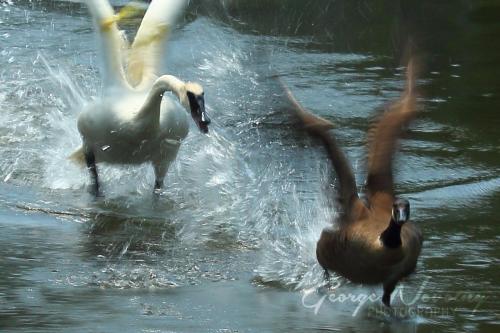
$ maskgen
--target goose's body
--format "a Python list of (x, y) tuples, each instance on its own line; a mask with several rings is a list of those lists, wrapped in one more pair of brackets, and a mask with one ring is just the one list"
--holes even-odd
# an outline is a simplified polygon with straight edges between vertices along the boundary
[(382, 284), (386, 285), (395, 284), (403, 277), (409, 275), (415, 270), (422, 243), (422, 235), (415, 225), (407, 221), (401, 228), (401, 246), (393, 249), (387, 248), (380, 239), (380, 235), (387, 229), (390, 218), (390, 214), (384, 219), (372, 214), (364, 219), (352, 224), (335, 230), (328, 228), (324, 229), (317, 244), (317, 260), (323, 268), (336, 272), (355, 283), (371, 285)]
[(189, 113), (202, 132), (207, 133), (210, 121), (205, 112), (203, 88), (198, 84), (183, 81), (171, 75), (158, 76), (159, 66), (166, 36), (174, 21), (185, 4), (186, 0), (153, 0), (146, 12), (133, 43), (130, 48), (117, 27), (117, 22), (120, 15), (116, 15), (107, 0), (86, 0), (101, 40), (103, 55), (103, 76), (104, 90), (101, 98), (87, 105), (78, 117), (78, 127), (84, 145), (73, 155), (74, 159), (85, 160), (93, 178), (94, 190), (98, 194), (99, 187), (96, 163), (125, 164), (140, 164), (149, 162), (153, 165), (155, 173), (155, 190), (162, 187), (164, 177), (170, 164), (176, 157), (181, 142), (188, 134), (188, 115)]
[(359, 199), (355, 178), (350, 165), (345, 155), (338, 145), (335, 138), (326, 132), (334, 126), (326, 120), (315, 116), (303, 109), (288, 90), (288, 95), (307, 130), (323, 142), (337, 175), (338, 181), (339, 214), (335, 226), (324, 229), (317, 244), (316, 253), (318, 261), (324, 269), (334, 271), (355, 283), (370, 284), (383, 284), (384, 290), (382, 301), (389, 307), (390, 296), (399, 280), (411, 274), (415, 269), (422, 245), (423, 238), (417, 227), (409, 221), (409, 201), (395, 198), (393, 186), (392, 161), (397, 140), (405, 126), (412, 120), (416, 113), (415, 102), (413, 65), (410, 61), (408, 68), (408, 79), (405, 94), (385, 112), (372, 133), (368, 159), (367, 195), (366, 200)]

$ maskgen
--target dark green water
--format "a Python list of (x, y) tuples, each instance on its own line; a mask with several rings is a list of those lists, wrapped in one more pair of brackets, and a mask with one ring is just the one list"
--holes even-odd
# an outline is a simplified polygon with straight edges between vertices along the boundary
[[(192, 1), (185, 17), (168, 43), (166, 71), (186, 79), (199, 81), (205, 86), (207, 107), (214, 122), (210, 136), (191, 131), (167, 177), (168, 191), (158, 199), (152, 195), (153, 173), (149, 166), (129, 168), (103, 167), (104, 199), (94, 200), (85, 190), (88, 175), (66, 159), (80, 143), (75, 120), (83, 103), (100, 95), (99, 56), (87, 9), (78, 3), (53, 1), (0, 1), (0, 332), (312, 332), (317, 331), (394, 332), (497, 332), (500, 322), (499, 252), (500, 158), (500, 49), (500, 4), (496, 1), (231, 1)], [(424, 66), (419, 81), (421, 113), (402, 142), (397, 167), (397, 192), (411, 199), (413, 218), (426, 236), (416, 274), (400, 285), (393, 302), (395, 310), (389, 314), (380, 304), (381, 289), (350, 284), (340, 279), (336, 290), (320, 288), (322, 275), (315, 259), (315, 242), (335, 211), (329, 206), (328, 165), (321, 147), (296, 130), (281, 89), (272, 76), (279, 73), (304, 106), (336, 123), (335, 133), (351, 159), (360, 185), (364, 179), (365, 134), (376, 111), (399, 95), (404, 81), (400, 58), (409, 34), (418, 46)]]

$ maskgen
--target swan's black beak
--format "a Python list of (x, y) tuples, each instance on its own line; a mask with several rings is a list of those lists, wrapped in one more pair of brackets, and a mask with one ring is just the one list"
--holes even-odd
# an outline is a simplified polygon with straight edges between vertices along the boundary
[(190, 107), (191, 111), (191, 115), (201, 132), (205, 134), (208, 133), (208, 126), (211, 121), (206, 112), (205, 108), (204, 95), (197, 95), (190, 93), (188, 93)]

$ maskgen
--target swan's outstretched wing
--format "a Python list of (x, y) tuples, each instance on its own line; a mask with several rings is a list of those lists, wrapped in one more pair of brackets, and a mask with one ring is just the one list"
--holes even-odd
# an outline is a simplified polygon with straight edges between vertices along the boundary
[(86, 3), (89, 8), (97, 30), (101, 40), (101, 50), (103, 54), (102, 74), (105, 87), (122, 86), (128, 86), (126, 80), (122, 61), (123, 57), (122, 53), (124, 46), (124, 40), (117, 26), (115, 12), (107, 0), (86, 0)]
[(404, 127), (409, 124), (416, 114), (415, 71), (415, 60), (410, 59), (407, 68), (407, 73), (406, 88), (400, 99), (390, 105), (389, 109), (382, 115), (376, 126), (371, 129), (368, 142), (369, 153), (368, 158), (368, 172), (366, 184), (367, 195), (371, 206), (390, 211), (394, 200), (393, 167), (393, 157), (397, 142), (403, 131)]
[[(333, 128), (333, 124), (326, 119), (313, 115), (300, 105), (300, 104), (294, 97), (288, 88), (282, 83), (281, 83), (286, 93), (288, 98), (292, 104), (295, 112), (300, 119), (306, 129), (311, 135), (319, 138), (325, 146), (327, 153), (337, 175), (339, 187), (338, 192), (338, 199), (341, 206), (343, 217), (338, 221), (347, 222), (354, 220), (353, 212), (354, 204), (358, 198), (357, 189), (354, 175), (350, 164), (346, 156), (342, 150), (338, 145), (335, 137), (329, 134), (328, 131)], [(355, 214), (360, 212), (354, 212)]]
[(151, 84), (159, 75), (159, 68), (161, 61), (161, 56), (167, 36), (175, 23), (176, 19), (187, 4), (187, 0), (153, 0), (150, 5), (142, 21), (135, 38), (130, 51), (128, 66), (128, 76), (130, 83), (134, 86)]

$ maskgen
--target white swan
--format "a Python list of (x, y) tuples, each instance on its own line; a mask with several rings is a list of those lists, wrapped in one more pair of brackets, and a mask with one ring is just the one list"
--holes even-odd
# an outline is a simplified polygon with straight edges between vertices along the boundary
[[(78, 129), (82, 137), (83, 145), (70, 158), (86, 163), (92, 177), (94, 194), (99, 194), (99, 184), (96, 163), (102, 162), (114, 164), (140, 164), (151, 161), (155, 172), (155, 191), (162, 188), (165, 175), (171, 163), (176, 157), (181, 142), (187, 135), (189, 127), (187, 113), (191, 115), (201, 132), (207, 133), (210, 121), (205, 111), (203, 88), (198, 83), (184, 82), (170, 74), (156, 78), (166, 35), (174, 20), (185, 4), (186, 0), (153, 0), (144, 17), (133, 43), (130, 48), (118, 29), (117, 24), (119, 16), (115, 14), (107, 0), (86, 0), (101, 38), (103, 55), (103, 77), (104, 89), (102, 98), (86, 106), (78, 118)], [(178, 99), (180, 104), (164, 94), (171, 91)], [(123, 63), (127, 62), (126, 71)]]

